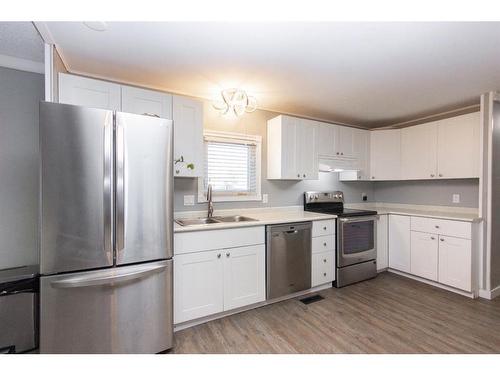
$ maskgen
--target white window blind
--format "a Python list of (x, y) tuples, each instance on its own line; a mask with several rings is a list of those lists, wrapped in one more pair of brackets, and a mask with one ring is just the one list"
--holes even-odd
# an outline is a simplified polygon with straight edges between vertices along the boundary
[(212, 187), (214, 200), (253, 200), (260, 199), (260, 137), (234, 134), (210, 132), (205, 134), (204, 140), (205, 148), (205, 172), (202, 186), (202, 200), (206, 198), (206, 191), (209, 183)]

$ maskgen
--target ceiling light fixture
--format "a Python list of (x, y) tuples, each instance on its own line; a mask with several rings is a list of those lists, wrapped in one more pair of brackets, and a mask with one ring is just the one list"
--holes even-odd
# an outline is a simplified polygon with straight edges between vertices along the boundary
[(249, 113), (255, 111), (257, 107), (257, 102), (256, 98), (247, 94), (244, 90), (235, 88), (229, 88), (221, 91), (222, 100), (214, 101), (212, 105), (216, 109), (220, 111), (223, 115), (232, 114), (236, 116), (240, 116), (246, 112)]
[(90, 29), (94, 31), (103, 32), (101, 31), (106, 31), (108, 27), (106, 22), (98, 21), (86, 21), (82, 23)]

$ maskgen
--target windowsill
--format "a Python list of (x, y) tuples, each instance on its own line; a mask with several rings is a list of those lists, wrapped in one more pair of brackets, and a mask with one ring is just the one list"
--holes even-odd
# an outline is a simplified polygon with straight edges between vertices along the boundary
[[(259, 194), (260, 195), (242, 196), (213, 196), (212, 199), (213, 202), (231, 202), (252, 201), (261, 201), (263, 197)], [(198, 195), (198, 198), (197, 203), (206, 203), (207, 201), (206, 196), (204, 195)]]

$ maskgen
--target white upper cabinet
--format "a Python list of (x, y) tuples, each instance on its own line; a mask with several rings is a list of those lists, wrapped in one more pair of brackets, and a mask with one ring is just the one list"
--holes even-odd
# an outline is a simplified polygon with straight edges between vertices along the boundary
[(479, 112), (477, 112), (438, 121), (438, 133), (437, 137), (438, 151), (437, 157), (438, 161), (438, 178), (462, 178), (479, 177), (480, 159), (479, 160), (480, 146), (480, 142), (479, 138), (480, 130), (480, 117)]
[(172, 119), (172, 95), (166, 93), (127, 86), (121, 86), (121, 111), (136, 114), (154, 116), (167, 119)]
[(427, 124), (409, 127), (401, 130), (401, 170), (403, 179), (431, 179), (437, 176), (437, 138), (438, 127), (436, 123)]
[(267, 179), (297, 180), (318, 179), (318, 166), (316, 146), (316, 138), (315, 133), (317, 129), (314, 122), (289, 116), (280, 115), (268, 121), (267, 128), (267, 158), (268, 162), (267, 169)]
[(121, 110), (121, 85), (108, 82), (69, 74), (59, 73), (59, 103), (78, 105), (87, 107), (111, 110)]
[(386, 130), (372, 131), (370, 134), (370, 158), (371, 180), (397, 180), (401, 178), (401, 130), (398, 129), (394, 130)]
[(335, 125), (320, 122), (316, 122), (316, 131), (317, 141), (318, 155), (321, 157), (334, 158), (336, 155), (336, 143), (338, 131), (337, 130), (338, 127)]
[(354, 158), (355, 148), (354, 142), (355, 138), (354, 134), (356, 129), (351, 127), (343, 126), (336, 126), (337, 131), (337, 135), (335, 141), (335, 152), (336, 156), (340, 157), (349, 158)]
[(174, 166), (174, 177), (202, 177), (204, 173), (204, 157), (203, 134), (203, 103), (197, 100), (183, 96), (173, 95), (173, 102), (174, 140), (174, 160), (177, 161)]

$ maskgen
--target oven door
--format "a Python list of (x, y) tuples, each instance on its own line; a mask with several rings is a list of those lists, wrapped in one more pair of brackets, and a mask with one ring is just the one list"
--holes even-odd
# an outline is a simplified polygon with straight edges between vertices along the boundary
[(341, 218), (337, 219), (337, 236), (338, 240), (337, 245), (337, 266), (341, 267), (376, 259), (376, 222), (377, 216), (365, 216), (363, 217)]

